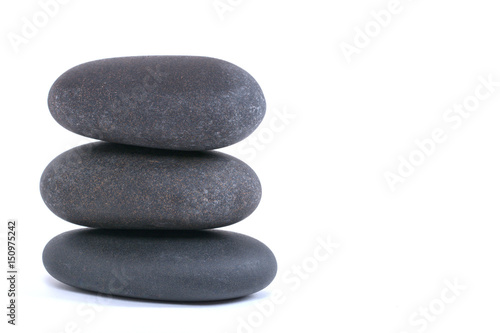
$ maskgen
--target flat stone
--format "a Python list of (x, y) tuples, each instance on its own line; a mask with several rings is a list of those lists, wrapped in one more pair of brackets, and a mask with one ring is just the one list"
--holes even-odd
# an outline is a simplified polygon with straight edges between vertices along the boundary
[(89, 62), (75, 67), (62, 74), (54, 83), (49, 93), (48, 104), (52, 115), (58, 123), (72, 132), (89, 137), (111, 142), (156, 148), (179, 150), (207, 150), (224, 147), (236, 143), (251, 134), (261, 122), (265, 114), (266, 104), (262, 90), (250, 74), (233, 64), (215, 58), (188, 56), (142, 56), (106, 59)]
[(130, 229), (175, 229), (190, 230), (222, 227), (243, 220), (255, 210), (261, 200), (261, 187), (259, 179), (253, 170), (243, 162), (227, 154), (213, 151), (187, 152), (146, 148), (102, 142), (97, 142), (80, 146), (67, 151), (55, 158), (43, 172), (40, 183), (40, 189), (43, 200), (52, 212), (66, 221), (85, 226), (103, 228)]
[(248, 236), (228, 231), (179, 231), (109, 230), (84, 228), (63, 233), (50, 240), (43, 252), (43, 262), (48, 273), (58, 280), (71, 286), (100, 293), (137, 298), (168, 301), (212, 301), (230, 299), (245, 296), (256, 292), (266, 287), (276, 275), (277, 265), (275, 257), (269, 248), (259, 241)]

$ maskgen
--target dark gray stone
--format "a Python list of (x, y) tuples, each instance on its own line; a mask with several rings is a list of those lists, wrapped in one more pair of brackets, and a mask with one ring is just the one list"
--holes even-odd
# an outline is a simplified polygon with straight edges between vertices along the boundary
[(48, 100), (49, 108), (54, 118), (64, 127), (73, 132), (89, 137), (111, 142), (156, 148), (179, 150), (206, 150), (224, 147), (242, 140), (254, 131), (264, 117), (266, 105), (263, 93), (257, 82), (244, 70), (226, 61), (205, 57), (183, 56), (142, 56), (99, 60), (83, 64), (70, 69), (58, 78), (51, 88)]
[(221, 227), (238, 222), (250, 215), (257, 207), (261, 198), (261, 185), (255, 172), (243, 162), (227, 154), (212, 151), (196, 152), (185, 152), (146, 148), (102, 142), (97, 142), (76, 147), (58, 156), (47, 167), (41, 177), (40, 189), (43, 200), (53, 213), (67, 221), (84, 226), (104, 228), (131, 229), (176, 229), (189, 230)]
[(266, 287), (275, 277), (277, 269), (276, 259), (270, 249), (259, 241), (248, 236), (228, 231), (154, 231), (89, 229), (85, 228), (66, 232), (55, 237), (46, 246), (43, 253), (43, 262), (46, 269), (55, 279), (74, 287), (101, 293), (138, 298), (169, 301), (210, 301), (230, 299), (245, 296), (256, 292)]

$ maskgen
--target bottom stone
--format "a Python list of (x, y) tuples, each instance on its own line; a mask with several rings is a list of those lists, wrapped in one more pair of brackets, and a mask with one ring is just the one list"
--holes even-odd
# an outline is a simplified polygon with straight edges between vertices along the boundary
[(230, 299), (245, 296), (256, 292), (264, 288), (274, 279), (277, 269), (277, 262), (271, 250), (261, 242), (248, 236), (232, 232), (219, 230), (201, 231), (157, 231), (118, 230), (90, 229), (86, 228), (66, 232), (55, 237), (47, 244), (43, 252), (43, 262), (46, 269), (55, 279), (74, 287), (106, 294), (146, 299), (170, 301), (210, 301)]

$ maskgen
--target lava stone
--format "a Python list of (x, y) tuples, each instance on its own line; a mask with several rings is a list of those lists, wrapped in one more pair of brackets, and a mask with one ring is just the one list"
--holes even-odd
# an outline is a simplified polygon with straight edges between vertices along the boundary
[(102, 142), (97, 142), (77, 147), (63, 153), (54, 159), (43, 172), (40, 183), (40, 189), (43, 200), (52, 212), (66, 221), (89, 227), (122, 229), (175, 229), (188, 230), (214, 228), (225, 226), (241, 221), (255, 210), (261, 200), (261, 187), (259, 179), (253, 170), (243, 162), (227, 154), (213, 151), (187, 152), (146, 148)]
[(230, 299), (245, 296), (256, 292), (264, 288), (274, 279), (277, 269), (277, 262), (271, 250), (261, 242), (248, 236), (228, 231), (176, 231), (116, 230), (92, 229), (85, 228), (66, 232), (55, 237), (46, 246), (43, 252), (43, 262), (46, 269), (55, 279), (71, 286), (105, 294), (147, 299), (169, 301), (212, 301)]
[(242, 69), (226, 61), (207, 57), (185, 56), (140, 56), (106, 59), (89, 62), (75, 67), (62, 74), (53, 85), (49, 93), (48, 104), (53, 117), (64, 127), (77, 134), (110, 142), (157, 148), (177, 150), (207, 150), (224, 147), (236, 143), (251, 134), (261, 122), (265, 114), (266, 104), (262, 90), (252, 76)]

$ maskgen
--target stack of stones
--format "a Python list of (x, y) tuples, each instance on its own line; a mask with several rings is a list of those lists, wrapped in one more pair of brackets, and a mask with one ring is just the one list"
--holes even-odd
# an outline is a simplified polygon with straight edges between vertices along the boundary
[(55, 279), (75, 287), (105, 294), (168, 301), (211, 301), (238, 298), (264, 289), (276, 276), (277, 262), (270, 249), (262, 243), (248, 236), (228, 231), (208, 230), (230, 225), (243, 220), (255, 210), (261, 198), (261, 187), (258, 177), (248, 165), (229, 155), (211, 150), (233, 144), (252, 134), (265, 115), (265, 99), (257, 82), (246, 72), (233, 64), (213, 58), (181, 56), (151, 56), (105, 59), (76, 66), (59, 77), (50, 90), (48, 101), (50, 112), (59, 124), (75, 133), (101, 140), (72, 149), (55, 158), (46, 168), (41, 178), (40, 188), (43, 200), (53, 213), (65, 220), (85, 227), (58, 235), (47, 244), (43, 253), (43, 265)]

